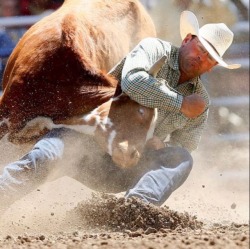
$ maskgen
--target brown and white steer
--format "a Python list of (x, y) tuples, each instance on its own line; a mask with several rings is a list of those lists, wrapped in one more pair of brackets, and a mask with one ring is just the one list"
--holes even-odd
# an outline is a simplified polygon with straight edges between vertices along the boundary
[(40, 134), (41, 130), (50, 130), (54, 128), (69, 128), (78, 132), (94, 136), (95, 139), (102, 148), (111, 155), (114, 162), (119, 166), (125, 168), (131, 167), (137, 164), (147, 140), (152, 137), (157, 117), (157, 111), (140, 105), (136, 102), (132, 100), (125, 94), (122, 94), (117, 97), (111, 99), (95, 109), (88, 114), (63, 120), (54, 121), (50, 118), (46, 117), (37, 117), (28, 122), (26, 126), (15, 135), (28, 138), (36, 136)]
[[(147, 108), (130, 99), (126, 94), (123, 93), (118, 96), (111, 99), (87, 114), (66, 119), (53, 121), (51, 118), (39, 116), (26, 123), (26, 126), (15, 134), (16, 138), (24, 138), (29, 140), (40, 135), (41, 131), (46, 130), (50, 130), (54, 128), (68, 128), (78, 132), (94, 136), (99, 145), (112, 156), (113, 161), (119, 166), (125, 168), (129, 168), (137, 164), (141, 156), (146, 141), (152, 137), (155, 128), (156, 122), (158, 116), (157, 109)], [(166, 59), (166, 57), (164, 56), (152, 66), (148, 73), (155, 77)]]
[[(56, 11), (49, 16), (44, 18), (29, 29), (19, 42), (10, 57), (6, 66), (3, 81), (3, 94), (0, 99), (0, 140), (7, 132), (10, 141), (17, 143), (27, 142), (31, 137), (27, 136), (20, 136), (27, 123), (37, 117), (47, 117), (57, 124), (64, 122), (72, 124), (76, 117), (91, 117), (89, 113), (104, 104), (108, 105), (116, 90), (117, 81), (106, 73), (120, 60), (143, 38), (155, 36), (156, 34), (153, 22), (138, 0), (65, 0), (64, 4)], [(111, 144), (100, 140), (105, 150), (112, 153), (113, 159), (122, 156), (113, 148), (127, 142), (128, 148), (132, 148), (132, 154), (123, 148), (124, 157), (126, 162), (122, 166), (136, 164), (129, 162), (129, 157), (138, 157), (142, 149), (135, 142), (137, 133), (139, 136), (139, 121), (133, 123), (133, 128), (128, 126), (128, 118), (121, 119), (121, 127), (113, 141), (111, 150)], [(49, 129), (41, 129), (35, 139), (46, 133)], [(126, 129), (134, 132), (134, 136), (126, 136)], [(108, 111), (112, 114), (112, 105)], [(150, 126), (151, 119), (145, 126)], [(107, 122), (104, 128), (108, 128)]]

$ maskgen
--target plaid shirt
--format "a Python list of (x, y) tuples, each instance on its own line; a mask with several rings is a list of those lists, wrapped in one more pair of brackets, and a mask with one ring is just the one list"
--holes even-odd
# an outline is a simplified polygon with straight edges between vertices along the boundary
[[(139, 43), (129, 54), (110, 71), (111, 74), (120, 80), (122, 89), (129, 97), (144, 106), (158, 109), (158, 118), (154, 135), (159, 137), (163, 141), (168, 141), (167, 143), (174, 146), (182, 146), (191, 152), (197, 148), (201, 137), (202, 132), (206, 123), (208, 114), (208, 107), (210, 102), (208, 94), (203, 85), (199, 77), (193, 79), (187, 82), (180, 84), (178, 82), (180, 75), (178, 61), (179, 49), (169, 43), (156, 38), (146, 38)], [(188, 118), (180, 112), (183, 97), (191, 94), (196, 93), (202, 96), (206, 102), (206, 110), (196, 118)], [(155, 78), (148, 74), (147, 72), (157, 60), (166, 55), (165, 65), (163, 65)]]

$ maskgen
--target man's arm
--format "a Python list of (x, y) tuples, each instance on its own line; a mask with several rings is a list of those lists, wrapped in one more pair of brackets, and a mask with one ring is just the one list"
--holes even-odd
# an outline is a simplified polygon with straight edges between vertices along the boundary
[(152, 108), (158, 108), (170, 111), (183, 113), (187, 118), (195, 118), (205, 111), (205, 103), (202, 97), (196, 94), (184, 97), (169, 86), (167, 80), (163, 79), (157, 79), (151, 76), (148, 72), (151, 67), (161, 58), (165, 55), (167, 60), (170, 55), (171, 45), (156, 38), (148, 38), (141, 41), (138, 46), (127, 55), (123, 68), (121, 85), (122, 89), (129, 97), (142, 105)]
[(124, 65), (122, 73), (122, 78), (121, 85), (122, 89), (129, 97), (142, 105), (152, 108), (157, 108), (164, 109), (175, 112), (179, 112), (181, 108), (182, 102), (183, 97), (173, 89), (168, 86), (167, 82), (163, 79), (156, 79), (150, 75), (149, 75), (148, 71), (155, 63), (158, 60), (163, 56), (166, 55), (167, 59), (169, 58), (171, 47), (169, 43), (164, 43), (160, 40), (155, 38), (148, 38), (141, 41), (136, 48), (130, 52), (127, 56)]

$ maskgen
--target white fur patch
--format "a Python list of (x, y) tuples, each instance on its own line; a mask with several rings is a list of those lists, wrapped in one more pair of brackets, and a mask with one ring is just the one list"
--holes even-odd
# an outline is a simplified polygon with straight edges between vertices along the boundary
[(112, 155), (112, 146), (114, 139), (116, 135), (117, 134), (115, 130), (113, 130), (110, 134), (108, 140), (108, 152), (111, 157)]
[[(45, 128), (49, 129), (50, 130), (54, 128), (68, 128), (78, 132), (90, 135), (93, 135), (96, 129), (97, 125), (97, 123), (96, 122), (94, 126), (86, 125), (74, 125), (58, 124), (54, 124), (51, 118), (45, 117), (37, 117), (27, 123), (25, 127), (19, 132), (19, 135), (28, 133), (31, 134), (31, 128), (34, 132), (33, 131), (32, 135), (36, 135), (40, 133), (39, 132)], [(82, 116), (85, 121), (90, 120), (91, 117)]]
[(150, 125), (149, 129), (147, 133), (146, 140), (147, 141), (151, 138), (153, 137), (154, 132), (158, 116), (158, 111), (156, 107), (154, 110), (154, 115)]
[(113, 123), (112, 123), (110, 118), (106, 117), (99, 123), (101, 124), (99, 124), (103, 131), (107, 131), (107, 128), (111, 128), (113, 125)]
[(55, 126), (52, 128), (68, 128), (77, 132), (89, 135), (94, 135), (94, 133), (96, 129), (97, 126), (95, 125), (96, 126), (84, 125), (67, 125), (61, 124), (55, 125), (56, 124), (52, 125)]
[(95, 124), (91, 126), (92, 125), (85, 124), (87, 125), (79, 124), (80, 125), (74, 124), (70, 125), (64, 124), (54, 124), (53, 122), (53, 128), (68, 128), (77, 132), (89, 135), (94, 135), (95, 130), (99, 123), (99, 122), (98, 118), (100, 117), (92, 113), (85, 115), (82, 117), (82, 121), (83, 119), (87, 124), (94, 116), (95, 120)]
[(51, 129), (53, 128), (52, 126), (53, 124), (51, 119), (46, 117), (37, 117), (28, 122), (27, 123), (24, 128), (17, 132), (15, 136), (18, 137), (31, 137), (39, 135), (41, 130), (42, 130), (45, 128)]
[(53, 128), (53, 123), (51, 118), (43, 117), (39, 117), (41, 116), (37, 117), (33, 119), (28, 122), (27, 122), (26, 126), (21, 130), (25, 131), (27, 129), (34, 128), (36, 127), (41, 130), (42, 129), (46, 128), (50, 130)]

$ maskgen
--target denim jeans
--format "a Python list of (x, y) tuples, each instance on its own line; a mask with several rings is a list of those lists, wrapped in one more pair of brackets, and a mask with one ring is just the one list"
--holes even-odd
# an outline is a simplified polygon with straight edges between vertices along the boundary
[[(183, 148), (177, 147), (170, 147), (154, 151), (146, 151), (138, 164), (133, 169), (122, 169), (116, 166), (109, 155), (101, 152), (98, 159), (99, 148), (94, 143), (94, 155), (92, 158), (89, 154), (81, 155), (84, 146), (88, 147), (87, 142), (79, 146), (75, 146), (78, 155), (82, 156), (80, 160), (78, 160), (74, 169), (70, 163), (67, 167), (66, 174), (81, 182), (94, 190), (114, 193), (126, 191), (126, 197), (136, 196), (147, 202), (151, 202), (158, 206), (164, 203), (174, 190), (181, 186), (188, 176), (191, 170), (193, 162), (192, 158), (188, 151)], [(10, 204), (19, 198), (30, 192), (40, 185), (45, 182), (51, 171), (57, 166), (60, 171), (60, 166), (65, 159), (65, 155), (69, 149), (69, 145), (66, 141), (66, 137), (73, 137), (74, 144), (84, 136), (78, 133), (64, 129), (54, 129), (36, 143), (32, 149), (19, 160), (9, 164), (3, 168), (3, 172), (0, 176), (0, 205), (4, 203)], [(84, 151), (88, 151), (87, 147)]]

